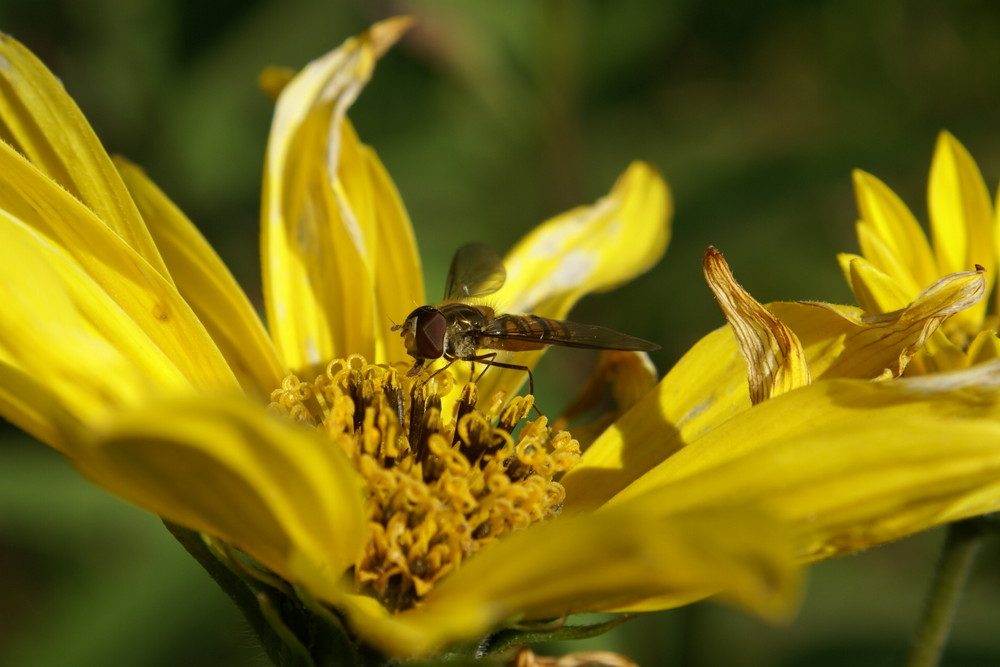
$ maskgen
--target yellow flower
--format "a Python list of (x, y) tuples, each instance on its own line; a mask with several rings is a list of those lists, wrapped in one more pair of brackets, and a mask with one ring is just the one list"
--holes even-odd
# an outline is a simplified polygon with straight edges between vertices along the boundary
[[(652, 392), (594, 442), (579, 464), (563, 478), (569, 512), (629, 503), (645, 505), (651, 513), (698, 510), (726, 503), (767, 509), (793, 528), (797, 559), (808, 561), (849, 553), (950, 521), (995, 511), (1000, 505), (1000, 421), (1000, 360), (928, 377), (896, 379), (945, 319), (978, 304), (987, 290), (984, 270), (958, 272), (936, 281), (903, 308), (871, 318), (858, 308), (811, 302), (760, 304), (736, 283), (720, 253), (711, 248), (705, 254), (705, 275), (730, 324), (698, 341)], [(650, 413), (660, 414), (659, 424), (648, 421)], [(658, 600), (629, 609), (645, 609)]]
[[(60, 451), (96, 483), (170, 521), (204, 534), (215, 554), (260, 593), (263, 608), (275, 593), (317, 617), (335, 612), (356, 636), (387, 655), (424, 655), (511, 624), (594, 610), (666, 608), (716, 594), (771, 618), (786, 614), (794, 597), (793, 547), (801, 560), (842, 553), (997, 506), (999, 361), (928, 378), (871, 383), (871, 377), (897, 377), (944, 320), (978, 302), (986, 288), (982, 271), (955, 272), (878, 318), (827, 304), (775, 304), (768, 312), (737, 288), (713, 254), (706, 270), (739, 336), (722, 329), (701, 340), (652, 391), (634, 396), (649, 367), (639, 355), (610, 356), (602, 370), (635, 405), (581, 453), (577, 441), (540, 418), (530, 421), (531, 397), (507, 399), (525, 377), (521, 371), (491, 368), (476, 386), (458, 382), (450, 371), (415, 381), (400, 374), (409, 364), (400, 339), (386, 326), (426, 300), (410, 223), (392, 183), (375, 154), (355, 134), (345, 115), (381, 56), (408, 26), (399, 18), (378, 24), (290, 78), (270, 77), (280, 87), (265, 167), (262, 241), (267, 330), (218, 258), (190, 223), (135, 165), (110, 159), (58, 81), (20, 44), (0, 38), (0, 273), (8, 295), (0, 316), (0, 410), (5, 417)], [(510, 310), (562, 318), (585, 292), (610, 289), (649, 267), (665, 250), (671, 207), (667, 186), (650, 166), (635, 162), (600, 202), (559, 215), (531, 233), (507, 255), (508, 281), (496, 298)], [(516, 357), (531, 366), (537, 352)]]
[[(388, 655), (419, 656), (513, 623), (628, 606), (677, 604), (715, 594), (767, 616), (786, 613), (796, 582), (784, 530), (763, 509), (720, 502), (676, 513), (631, 501), (573, 516), (556, 516), (573, 499), (558, 480), (581, 456), (570, 434), (548, 428), (545, 417), (526, 422), (532, 398), (505, 400), (524, 379), (521, 371), (492, 368), (477, 386), (459, 384), (449, 372), (414, 382), (397, 372), (408, 365), (402, 344), (386, 325), (425, 301), (414, 240), (405, 209), (375, 153), (360, 142), (344, 114), (373, 72), (375, 61), (406, 30), (406, 19), (381, 22), (287, 80), (278, 74), (267, 79), (285, 84), (278, 97), (264, 172), (262, 239), (267, 330), (220, 260), (179, 210), (134, 165), (110, 159), (61, 85), (24, 47), (6, 36), (0, 39), (0, 273), (8, 295), (0, 316), (0, 411), (9, 420), (66, 455), (82, 472), (106, 488), (169, 521), (204, 534), (215, 554), (267, 600), (273, 593), (321, 617), (335, 609), (353, 634)], [(548, 220), (507, 256), (508, 281), (496, 298), (511, 310), (562, 318), (584, 293), (618, 286), (660, 258), (668, 241), (671, 204), (667, 186), (651, 166), (635, 162), (601, 201)], [(640, 415), (652, 448), (665, 442), (657, 411)], [(518, 363), (533, 364), (538, 354), (518, 355)]]
[[(999, 237), (996, 230), (1000, 223), (979, 169), (967, 150), (948, 132), (939, 135), (931, 166), (928, 192), (931, 238), (930, 242), (908, 207), (880, 179), (859, 170), (853, 174), (859, 213), (857, 232), (862, 255), (844, 253), (837, 257), (859, 303), (868, 313), (883, 313), (897, 309), (910, 301), (923, 289), (941, 276), (981, 266), (986, 272), (988, 290), (995, 287)], [(912, 374), (959, 368), (1000, 356), (1000, 342), (996, 336), (998, 292), (993, 296), (955, 315), (933, 336), (908, 370)]]

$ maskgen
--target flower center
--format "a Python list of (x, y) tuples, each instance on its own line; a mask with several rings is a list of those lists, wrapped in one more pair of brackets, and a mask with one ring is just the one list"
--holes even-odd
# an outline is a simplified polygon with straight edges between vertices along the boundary
[(463, 560), (507, 534), (558, 514), (566, 492), (555, 478), (574, 466), (580, 458), (579, 444), (565, 431), (552, 432), (544, 416), (526, 423), (514, 434), (533, 406), (533, 396), (516, 397), (503, 407), (503, 395), (492, 397), (485, 407), (479, 406), (476, 384), (465, 385), (450, 415), (443, 415), (442, 400), (454, 387), (454, 377), (446, 371), (427, 378), (405, 379), (393, 368), (369, 364), (359, 355), (331, 362), (325, 373), (310, 384), (290, 375), (272, 395), (271, 409), (323, 432), (347, 453), (364, 481), (370, 533), (367, 543), (352, 570), (357, 590), (375, 597), (393, 612), (416, 606), (437, 581), (461, 565)]

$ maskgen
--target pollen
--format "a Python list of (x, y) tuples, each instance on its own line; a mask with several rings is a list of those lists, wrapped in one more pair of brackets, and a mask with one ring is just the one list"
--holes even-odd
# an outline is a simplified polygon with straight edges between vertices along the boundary
[(365, 482), (369, 531), (368, 542), (352, 568), (357, 591), (373, 596), (393, 613), (417, 606), (438, 581), (460, 567), (464, 560), (513, 532), (558, 515), (566, 493), (557, 479), (580, 460), (580, 446), (567, 432), (550, 429), (544, 416), (527, 421), (534, 397), (516, 397), (505, 404), (502, 394), (480, 402), (476, 384), (465, 384), (451, 409), (441, 407), (455, 388), (455, 378), (445, 370), (430, 377), (407, 378), (392, 367), (368, 364), (362, 357), (333, 361), (313, 383), (290, 376), (272, 394), (271, 409), (325, 434), (334, 446), (342, 447)]

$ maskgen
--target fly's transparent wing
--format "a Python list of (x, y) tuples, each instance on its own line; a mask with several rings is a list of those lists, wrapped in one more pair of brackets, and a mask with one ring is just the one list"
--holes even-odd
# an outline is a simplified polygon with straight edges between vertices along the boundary
[(506, 279), (506, 270), (501, 259), (492, 248), (482, 243), (472, 242), (462, 246), (456, 251), (451, 264), (446, 285), (445, 300), (460, 300), (472, 297), (481, 297), (495, 293), (502, 287)]
[(540, 349), (548, 345), (582, 348), (617, 350), (650, 351), (661, 349), (658, 344), (638, 338), (601, 326), (549, 319), (533, 315), (522, 315), (502, 314), (497, 316), (482, 329), (482, 346), (492, 349), (519, 351)]

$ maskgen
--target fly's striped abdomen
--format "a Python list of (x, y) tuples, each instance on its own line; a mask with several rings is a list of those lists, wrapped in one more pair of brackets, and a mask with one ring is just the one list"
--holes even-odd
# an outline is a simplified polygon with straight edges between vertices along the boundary
[(548, 345), (555, 345), (584, 348), (627, 350), (654, 350), (660, 348), (656, 344), (615, 331), (601, 326), (549, 319), (533, 315), (519, 315), (499, 314), (483, 328), (480, 347), (503, 350), (520, 351), (540, 349)]

